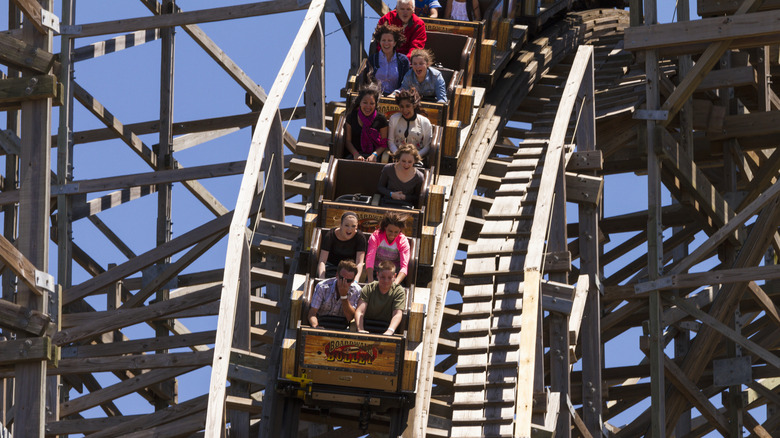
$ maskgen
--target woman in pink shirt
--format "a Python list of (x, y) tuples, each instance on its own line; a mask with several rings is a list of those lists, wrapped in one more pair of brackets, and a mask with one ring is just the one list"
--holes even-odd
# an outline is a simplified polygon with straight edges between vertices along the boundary
[(396, 277), (393, 283), (400, 284), (407, 275), (410, 255), (410, 249), (408, 241), (402, 231), (408, 216), (393, 212), (387, 212), (380, 224), (380, 228), (373, 232), (368, 241), (366, 259), (366, 263), (367, 277), (369, 282), (374, 281), (374, 267), (384, 260), (392, 261), (399, 269)]

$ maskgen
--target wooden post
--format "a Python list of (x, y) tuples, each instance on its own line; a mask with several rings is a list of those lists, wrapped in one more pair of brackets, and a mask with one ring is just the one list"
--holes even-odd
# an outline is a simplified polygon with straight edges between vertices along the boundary
[[(52, 100), (48, 98), (25, 101), (21, 103), (21, 148), (19, 222), (19, 238), (16, 243), (19, 250), (41, 271), (48, 272), (48, 257), (51, 168), (50, 146), (51, 112)], [(15, 366), (15, 400), (14, 436), (36, 437), (44, 435), (45, 415), (45, 402), (47, 398), (47, 385), (46, 378), (47, 362), (44, 360), (20, 363)], [(48, 296), (35, 293), (20, 282), (16, 303), (29, 309), (48, 313)], [(49, 30), (43, 35), (26, 17), (22, 32), (22, 40), (48, 52), (52, 52), (52, 34)], [(43, 8), (51, 11), (51, 0), (41, 3)]]
[[(3, 206), (3, 236), (11, 242), (16, 242), (18, 221), (17, 217), (18, 211), (17, 204), (11, 203)], [(0, 400), (0, 421), (3, 425), (8, 423), (8, 414), (13, 406), (14, 384), (14, 379), (4, 379), (1, 387)], [(5, 184), (7, 188), (17, 188), (19, 182), (17, 178), (19, 167), (19, 156), (14, 154), (7, 154), (5, 161)], [(13, 303), (16, 290), (16, 277), (10, 272), (2, 275), (2, 299)], [(20, 132), (20, 111), (10, 110), (6, 114), (6, 126), (8, 130), (18, 136)], [(21, 14), (13, 2), (8, 2), (9, 30), (18, 29), (21, 23)], [(8, 70), (8, 78), (20, 77), (22, 73), (9, 65)], [(1, 328), (0, 335), (10, 340), (11, 332)]]
[[(568, 316), (551, 312), (549, 316), (550, 370), (550, 391), (560, 393), (560, 397), (557, 420), (555, 427), (555, 437), (565, 438), (570, 436), (571, 422), (571, 415), (562, 414), (569, 411), (566, 402), (570, 396), (571, 384), (570, 375), (569, 340), (568, 330), (569, 320)], [(566, 210), (566, 199), (565, 166), (561, 165), (559, 169), (556, 184), (552, 221), (548, 246), (548, 251), (553, 253), (567, 251)], [(549, 274), (550, 280), (566, 284), (568, 280), (568, 272), (554, 272)], [(542, 351), (541, 357), (545, 356)], [(546, 424), (546, 422), (536, 424)]]
[[(693, 115), (694, 117), (692, 99), (688, 99), (681, 109), (680, 116), (680, 147), (693, 157)], [(680, 327), (679, 332), (674, 339), (674, 353), (676, 358), (684, 358), (690, 346), (690, 331)], [(675, 430), (675, 435), (681, 437), (691, 432), (691, 411), (686, 411), (678, 421)], [(690, 7), (689, 0), (678, 0), (677, 16), (679, 22), (690, 21)], [(683, 55), (678, 58), (680, 77), (685, 77), (692, 68), (693, 64), (691, 55)], [(675, 261), (683, 260), (688, 254), (687, 245), (681, 245), (673, 250), (673, 257)], [(675, 227), (672, 233), (679, 233), (683, 231), (684, 227)], [(676, 290), (675, 295), (680, 293)]]
[[(251, 347), (250, 333), (251, 315), (250, 297), (251, 293), (250, 262), (250, 253), (248, 245), (244, 246), (240, 262), (241, 266), (237, 302), (238, 300), (232, 344), (234, 348), (250, 351)], [(230, 438), (249, 438), (250, 421), (249, 412), (232, 410), (227, 412), (227, 417), (230, 424)], [(247, 399), (250, 395), (249, 383), (233, 380), (227, 394)]]
[(358, 73), (358, 69), (363, 59), (364, 49), (364, 35), (365, 31), (363, 18), (365, 11), (365, 4), (364, 0), (351, 0), (350, 4), (351, 6), (350, 13), (351, 17), (350, 32), (351, 61), (349, 74), (353, 75)]
[[(650, 281), (660, 278), (663, 265), (663, 242), (661, 217), (661, 174), (660, 161), (656, 153), (661, 140), (658, 126), (654, 120), (646, 120), (647, 134), (648, 198), (648, 224), (647, 228), (648, 244), (648, 273)], [(665, 436), (665, 397), (663, 335), (660, 292), (656, 290), (649, 293), (649, 357), (651, 377), (650, 381), (651, 393), (651, 419), (650, 438), (661, 438)], [(647, 110), (658, 110), (660, 106), (659, 71), (657, 61), (657, 50), (647, 50), (645, 58), (645, 65), (647, 82), (646, 89)], [(646, 0), (646, 26), (657, 24), (656, 0)]]
[[(172, 134), (173, 112), (174, 68), (175, 48), (174, 27), (161, 28), (160, 112), (160, 126), (157, 158), (158, 170), (172, 169)], [(166, 183), (155, 186), (158, 196), (156, 234), (156, 242), (158, 247), (170, 241), (172, 236), (171, 222), (172, 208), (172, 184)], [(167, 396), (163, 398), (155, 398), (155, 410), (165, 409), (170, 402), (164, 398), (170, 398), (175, 404), (175, 379), (163, 382), (160, 385)], [(154, 322), (156, 337), (169, 337), (170, 320)], [(165, 0), (162, 4), (162, 14), (173, 14), (176, 8), (174, 0)], [(169, 299), (170, 290), (163, 286), (157, 291), (155, 301), (159, 302)], [(165, 257), (158, 266), (158, 273), (162, 272), (170, 261), (170, 257)], [(167, 353), (168, 349), (156, 350), (157, 353)]]
[[(578, 206), (580, 254), (580, 275), (588, 275), (590, 283), (581, 325), (582, 379), (583, 422), (593, 436), (601, 436), (603, 403), (602, 396), (602, 376), (603, 348), (601, 340), (601, 304), (598, 278), (601, 272), (599, 257), (600, 252), (598, 223), (600, 206), (581, 202)], [(596, 151), (595, 107), (594, 92), (593, 60), (591, 56), (589, 72), (584, 78), (580, 98), (584, 100), (576, 134), (577, 151)], [(589, 174), (596, 175), (594, 170)]]
[(324, 55), (323, 18), (315, 29), (306, 47), (304, 64), (307, 70), (308, 80), (306, 83), (305, 96), (306, 126), (322, 130), (325, 130), (325, 110)]

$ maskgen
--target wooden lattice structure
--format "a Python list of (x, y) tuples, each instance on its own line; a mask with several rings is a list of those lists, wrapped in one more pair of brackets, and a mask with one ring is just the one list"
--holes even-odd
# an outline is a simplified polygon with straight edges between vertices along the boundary
[[(439, 184), (447, 185), (447, 204), (424, 290), (427, 310), (419, 352), (416, 401), (407, 414), (405, 436), (703, 436), (707, 435), (772, 437), (780, 434), (780, 375), (777, 255), (780, 251), (780, 154), (777, 147), (780, 103), (772, 77), (778, 73), (780, 3), (773, 0), (698, 0), (699, 19), (690, 21), (687, 0), (678, 1), (678, 23), (657, 24), (657, 0), (623, 1), (513, 1), (499, 31), (510, 39), (480, 46), (500, 51), (481, 64), (501, 66), (476, 102), (455, 161)], [(278, 0), (186, 12), (172, 1), (140, 0), (151, 15), (104, 22), (76, 23), (76, 0), (62, 0), (62, 17), (53, 16), (51, 1), (13, 0), (9, 6), (8, 31), (0, 34), (0, 62), (8, 68), (0, 82), (0, 100), (8, 128), (0, 133), (5, 165), (0, 196), (3, 211), (0, 367), (0, 436), (30, 437), (81, 434), (88, 436), (362, 436), (355, 410), (318, 410), (290, 402), (275, 390), (283, 348), (306, 254), (305, 216), (317, 201), (319, 173), (327, 167), (333, 112), (342, 102), (325, 103), (322, 14), (334, 12), (350, 44), (353, 74), (363, 57), (364, 1), (352, 0), (349, 15), (341, 2)], [(106, 108), (75, 75), (79, 62), (160, 41), (160, 112), (139, 123), (122, 123), (122, 108)], [(278, 76), (267, 94), (197, 24), (288, 12), (307, 10)], [(181, 28), (245, 91), (250, 113), (173, 122), (174, 28)], [(78, 144), (114, 141), (145, 170), (81, 180), (72, 172)], [(101, 216), (154, 198), (155, 242), (137, 254)], [(217, 153), (208, 164), (186, 168), (176, 159), (181, 150), (249, 126), (253, 136), (240, 161), (224, 162)], [(189, 193), (211, 216), (181, 234), (172, 233), (173, 193)], [(199, 181), (244, 173), (232, 212)], [(610, 197), (610, 181), (631, 182), (648, 204), (635, 211), (611, 214), (623, 200)], [(306, 67), (305, 108), (280, 108), (280, 102), (301, 59)], [(107, 239), (125, 261), (98, 259), (87, 248), (91, 239)], [(609, 343), (618, 338), (640, 358), (632, 365), (616, 365)], [(76, 106), (104, 126), (74, 133)], [(180, 401), (177, 388), (193, 376), (203, 385), (197, 395)], [(285, 131), (280, 120), (292, 117), (307, 121), (296, 137)], [(188, 320), (205, 316), (213, 325), (191, 332)], [(79, 38), (117, 34), (109, 40), (80, 46)], [(223, 250), (216, 266), (203, 266), (206, 253)], [(367, 432), (386, 432), (386, 418), (369, 423)], [(88, 221), (94, 228), (74, 239), (74, 228)], [(380, 15), (389, 9), (383, 2), (365, 2)], [(74, 265), (86, 273), (88, 279), (74, 282)], [(49, 263), (52, 245), (56, 244), (56, 270)], [(60, 33), (61, 48), (53, 48), (54, 33)], [(139, 409), (128, 413), (123, 396)]]

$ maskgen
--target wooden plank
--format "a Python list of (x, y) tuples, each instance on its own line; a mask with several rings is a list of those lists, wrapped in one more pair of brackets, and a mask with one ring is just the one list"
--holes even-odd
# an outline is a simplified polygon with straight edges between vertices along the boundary
[[(743, 38), (758, 37), (776, 32), (776, 23), (780, 16), (779, 10), (761, 12), (761, 14), (738, 12), (726, 20), (722, 17), (704, 18), (697, 20), (681, 22), (674, 22), (649, 26), (640, 26), (625, 28), (624, 49), (632, 51), (655, 49), (672, 46), (719, 42)], [(751, 10), (757, 9), (761, 1), (751, 2)], [(744, 1), (740, 9), (746, 10)]]
[(199, 166), (183, 169), (160, 170), (159, 171), (86, 180), (78, 180), (64, 185), (52, 187), (53, 193), (61, 192), (69, 194), (89, 193), (156, 184), (162, 184), (192, 180), (233, 175), (243, 173), (245, 161), (231, 162)]
[(39, 75), (29, 77), (2, 79), (0, 81), (0, 103), (6, 104), (11, 103), (52, 98), (58, 97), (59, 91), (55, 75)]
[(175, 353), (141, 354), (132, 355), (63, 359), (59, 360), (56, 368), (49, 369), (49, 375), (93, 373), (116, 371), (158, 369), (175, 367), (196, 366), (200, 367), (210, 364), (213, 358), (213, 350), (195, 352)]
[(91, 322), (81, 324), (75, 327), (65, 329), (58, 332), (54, 335), (53, 340), (56, 345), (61, 345), (98, 335), (119, 328), (146, 321), (152, 316), (159, 317), (214, 301), (219, 297), (219, 286), (212, 286), (197, 292), (168, 300), (159, 302), (140, 308), (121, 309), (103, 312)]
[(40, 361), (47, 361), (52, 359), (52, 346), (50, 337), (32, 337), (21, 339), (1, 341), (2, 349), (0, 349), (0, 365), (12, 365), (23, 362)]
[(539, 310), (539, 302), (541, 274), (538, 270), (526, 268), (524, 272), (523, 304), (522, 308), (521, 339), (520, 345), (525, 347), (520, 349), (518, 360), (518, 377), (515, 407), (515, 427), (514, 436), (521, 437), (531, 437), (531, 417), (533, 405), (533, 397), (535, 361), (536, 350), (530, 346), (535, 345), (537, 336), (541, 336), (537, 329)]
[(653, 281), (635, 285), (634, 289), (636, 293), (643, 293), (653, 290), (662, 290), (692, 288), (695, 289), (702, 286), (744, 282), (759, 280), (771, 280), (780, 278), (780, 270), (774, 265), (765, 266), (716, 270), (699, 273), (687, 274), (678, 274), (669, 276)]
[(22, 69), (30, 69), (38, 73), (47, 73), (52, 67), (54, 63), (54, 55), (40, 48), (36, 48), (29, 44), (8, 34), (2, 33), (0, 36), (0, 63)]
[[(661, 107), (662, 110), (668, 111), (668, 116), (666, 120), (661, 122), (661, 126), (667, 126), (702, 81), (706, 75), (719, 60), (729, 47), (733, 39), (719, 39), (719, 41), (711, 44), (707, 48), (694, 66), (674, 90)], [(739, 15), (747, 14), (756, 10), (761, 3), (761, 0), (745, 0), (729, 21), (734, 20)], [(695, 23), (700, 20), (681, 23), (684, 25), (691, 23)]]
[(0, 326), (16, 331), (22, 331), (33, 335), (40, 336), (55, 329), (51, 324), (51, 320), (50, 316), (37, 310), (33, 310), (6, 300), (0, 300)]
[(706, 419), (719, 431), (725, 436), (729, 436), (730, 432), (728, 425), (728, 421), (709, 400), (697, 387), (695, 383), (689, 380), (675, 362), (671, 360), (668, 356), (664, 355), (664, 365), (665, 371), (671, 382)]
[(202, 417), (202, 412), (206, 410), (207, 397), (204, 395), (195, 398), (158, 411), (153, 413), (140, 416), (110, 427), (101, 428), (97, 430), (92, 434), (94, 438), (104, 438), (120, 436), (124, 436), (130, 433), (168, 423), (174, 422), (179, 419), (200, 414)]
[(40, 3), (34, 0), (13, 0), (13, 3), (22, 11), (29, 22), (42, 34), (47, 35), (51, 29), (43, 25), (42, 18), (42, 11), (43, 9)]
[(685, 272), (700, 261), (737, 230), (749, 219), (756, 214), (769, 203), (773, 201), (780, 192), (780, 184), (775, 184), (757, 198), (735, 216), (731, 218), (726, 225), (721, 228), (700, 245), (689, 255), (684, 259), (675, 265), (669, 272), (670, 276)]
[(0, 260), (19, 278), (26, 284), (29, 290), (39, 295), (43, 295), (43, 290), (36, 285), (36, 267), (4, 237), (0, 235)]
[(141, 30), (113, 38), (107, 40), (94, 43), (74, 49), (71, 61), (75, 63), (83, 60), (92, 59), (129, 48), (138, 46), (142, 44), (160, 39), (160, 29), (153, 29)]
[(200, 332), (166, 337), (160, 337), (113, 342), (105, 344), (95, 344), (66, 346), (61, 348), (61, 358), (64, 359), (80, 357), (82, 358), (93, 357), (100, 357), (131, 354), (138, 354), (144, 352), (151, 352), (156, 350), (180, 348), (212, 344), (216, 333), (215, 331)]
[(186, 367), (184, 368), (163, 368), (146, 372), (137, 376), (133, 379), (126, 380), (90, 393), (85, 395), (62, 403), (60, 409), (63, 417), (81, 412), (85, 410), (98, 405), (107, 400), (112, 400), (131, 393), (143, 388), (172, 378), (196, 370), (198, 367)]
[(306, 8), (293, 0), (272, 0), (263, 2), (223, 7), (171, 14), (160, 15), (94, 23), (83, 24), (69, 36), (76, 38), (135, 31), (148, 29), (181, 26), (197, 23), (203, 23), (250, 17), (301, 10)]

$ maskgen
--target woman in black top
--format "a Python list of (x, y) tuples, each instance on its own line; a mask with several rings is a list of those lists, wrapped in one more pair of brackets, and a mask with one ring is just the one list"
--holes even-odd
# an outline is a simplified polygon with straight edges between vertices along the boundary
[(356, 213), (348, 211), (342, 215), (340, 226), (327, 231), (322, 235), (317, 271), (317, 278), (327, 278), (336, 277), (337, 267), (340, 261), (346, 259), (355, 260), (358, 271), (355, 278), (360, 279), (365, 258), (367, 243), (365, 236), (358, 228), (358, 219)]
[(421, 189), (424, 182), (424, 174), (413, 165), (421, 160), (417, 147), (411, 144), (405, 144), (398, 148), (395, 154), (396, 162), (385, 165), (381, 172), (377, 190), (381, 195), (380, 205), (394, 207), (415, 207), (418, 202)]

